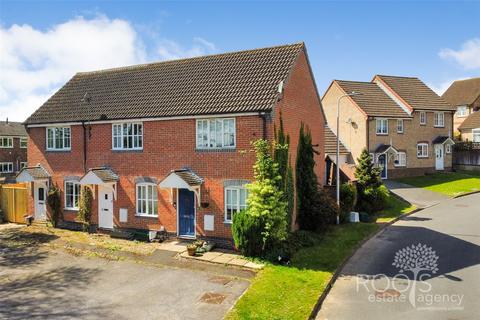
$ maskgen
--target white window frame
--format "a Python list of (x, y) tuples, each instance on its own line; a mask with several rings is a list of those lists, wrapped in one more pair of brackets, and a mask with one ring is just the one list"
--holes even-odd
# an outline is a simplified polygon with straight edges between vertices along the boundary
[(402, 119), (397, 119), (397, 133), (404, 133), (404, 120)]
[(468, 115), (468, 107), (465, 105), (461, 106), (458, 106), (457, 109), (456, 113), (457, 117), (461, 118), (469, 116)]
[(452, 145), (450, 144), (445, 144), (445, 152), (446, 154), (450, 154), (452, 151)]
[(0, 162), (0, 173), (13, 173), (13, 162)]
[(424, 111), (420, 111), (420, 116), (419, 114), (420, 120), (420, 125), (426, 125), (427, 123), (427, 113)]
[[(64, 182), (64, 209), (67, 210), (71, 210), (78, 211), (79, 209), (81, 191), (81, 187), (79, 182), (75, 180), (68, 180)], [(67, 184), (72, 184), (72, 193), (67, 193)], [(67, 203), (67, 197), (68, 197), (71, 196), (72, 198), (72, 206), (68, 206)], [(75, 200), (77, 200), (77, 204), (75, 207)], [(78, 186), (78, 189), (75, 187)]]
[[(152, 183), (139, 183), (135, 185), (136, 193), (135, 205), (136, 209), (136, 216), (145, 217), (158, 217), (158, 189), (156, 184)], [(145, 201), (145, 212), (141, 212), (139, 205), (139, 201)], [(145, 192), (140, 199), (140, 194), (139, 189), (144, 188)], [(152, 196), (150, 199), (148, 196), (148, 191), (150, 187), (152, 190)], [(148, 212), (152, 209), (151, 213)]]
[[(55, 127), (47, 127), (45, 132), (46, 134), (46, 150), (49, 151), (70, 151), (71, 149), (72, 139), (71, 128), (70, 126), (66, 126), (62, 127), (57, 126)], [(62, 129), (62, 142), (63, 146), (62, 147), (58, 147), (57, 145), (57, 141), (56, 134), (58, 129)], [(53, 133), (52, 140), (53, 146), (49, 146), (49, 132), (52, 131)], [(68, 131), (68, 136), (64, 134)], [(69, 145), (66, 148), (65, 145)]]
[[(0, 139), (0, 148), (13, 148), (13, 138), (11, 137), (1, 136)], [(7, 142), (6, 144), (3, 142)]]
[[(396, 156), (395, 157), (395, 161), (396, 159), (398, 163), (395, 163), (394, 161), (394, 166), (397, 167), (406, 167), (407, 161), (407, 159), (406, 152), (398, 152)], [(403, 155), (403, 157), (400, 156)]]
[(20, 164), (19, 171), (28, 166), (28, 162), (20, 162), (19, 166)]
[(23, 148), (24, 149), (28, 147), (28, 138), (20, 138), (19, 142), (20, 146), (20, 148)]
[[(377, 118), (376, 121), (376, 134), (379, 135), (388, 135), (388, 119), (382, 118)], [(384, 123), (385, 125), (385, 126), (383, 125)], [(380, 127), (379, 125), (380, 123)]]
[[(144, 142), (144, 126), (143, 122), (119, 122), (117, 123), (112, 123), (112, 150), (143, 150)], [(125, 147), (125, 138), (131, 138), (132, 147)], [(127, 126), (127, 131), (130, 124), (132, 132), (133, 133), (125, 135), (124, 130), (124, 126)], [(116, 135), (115, 128), (119, 126), (120, 132), (119, 130), (120, 135)], [(116, 146), (115, 139), (119, 139), (120, 144)], [(134, 127), (137, 126), (137, 134), (134, 133)], [(141, 131), (138, 135), (138, 128), (140, 125)], [(137, 146), (134, 145), (137, 144)]]
[[(480, 128), (474, 128), (476, 129), (472, 129), (472, 141), (475, 142), (480, 142)], [(480, 112), (480, 111), (478, 111), (476, 112)]]
[[(428, 152), (429, 144), (427, 143), (417, 143), (417, 158), (428, 158)], [(421, 152), (419, 155), (419, 147), (421, 147)]]
[[(248, 190), (244, 187), (237, 186), (233, 187), (234, 186), (230, 187), (225, 187), (224, 194), (224, 222), (227, 223), (232, 223), (233, 221), (233, 216), (235, 213), (247, 208), (247, 206)], [(228, 200), (228, 195), (227, 197), (228, 192), (236, 192), (237, 194), (236, 203), (228, 203), (227, 198)], [(240, 198), (241, 191), (245, 191), (245, 203), (243, 204), (240, 203)], [(229, 218), (228, 216), (228, 212), (230, 206), (232, 210), (231, 216)]]
[[(202, 150), (217, 149), (236, 149), (236, 118), (204, 118), (202, 119), (197, 119), (195, 127), (196, 143), (196, 149)], [(211, 135), (211, 125), (214, 121), (216, 125), (221, 122), (221, 134), (220, 132), (222, 142), (221, 146), (215, 145), (214, 147), (212, 144), (212, 139), (217, 143), (216, 139), (213, 139)], [(202, 134), (199, 131), (199, 123), (203, 123), (202, 128), (205, 129), (204, 124), (206, 123), (206, 141), (207, 145), (204, 144), (204, 138), (199, 136)], [(225, 127), (224, 125), (226, 121), (233, 121), (233, 132), (225, 132)], [(225, 145), (225, 135), (231, 134), (233, 133), (233, 145)], [(218, 133), (215, 131), (216, 138), (218, 137)], [(205, 132), (202, 132), (204, 136)]]
[[(435, 112), (434, 115), (434, 127), (442, 128), (445, 127), (445, 117), (444, 112)], [(439, 117), (440, 116), (442, 117)]]

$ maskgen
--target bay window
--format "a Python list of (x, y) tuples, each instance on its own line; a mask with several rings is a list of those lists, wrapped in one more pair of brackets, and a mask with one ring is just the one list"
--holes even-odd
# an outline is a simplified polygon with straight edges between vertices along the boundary
[(196, 149), (212, 149), (231, 148), (235, 148), (236, 142), (236, 137), (235, 118), (218, 118), (214, 119), (199, 119), (196, 123)]

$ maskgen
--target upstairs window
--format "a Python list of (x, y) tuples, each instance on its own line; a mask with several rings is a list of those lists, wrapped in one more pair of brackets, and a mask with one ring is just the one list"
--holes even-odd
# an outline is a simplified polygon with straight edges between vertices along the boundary
[(76, 181), (66, 181), (65, 184), (65, 208), (68, 209), (73, 210), (77, 210), (79, 209), (80, 189), (80, 184)]
[(20, 148), (27, 148), (28, 139), (26, 138), (20, 138)]
[(437, 127), (444, 127), (444, 113), (442, 112), (435, 112), (434, 115), (434, 126)]
[(417, 146), (417, 157), (420, 158), (427, 158), (428, 156), (428, 144), (426, 143), (418, 143)]
[(238, 212), (247, 208), (246, 200), (248, 195), (247, 189), (240, 187), (229, 187), (225, 189), (225, 222), (229, 222), (229, 223), (233, 221), (233, 215)]
[(137, 215), (142, 216), (147, 216), (154, 217), (158, 216), (158, 201), (157, 186), (154, 184), (143, 183), (141, 184), (137, 184), (136, 189), (137, 189), (136, 193), (137, 205), (136, 207)]
[(480, 142), (480, 128), (477, 128), (472, 130), (472, 136), (473, 142)]
[(0, 173), (12, 173), (13, 171), (13, 163), (11, 162), (0, 162)]
[(229, 118), (227, 119), (205, 119), (197, 120), (196, 125), (196, 149), (212, 149), (235, 148), (236, 144), (236, 137), (235, 118)]
[(114, 150), (143, 150), (143, 123), (120, 123), (118, 124), (112, 124), (112, 142)]
[(404, 123), (403, 119), (398, 119), (397, 122), (397, 133), (403, 133), (404, 131)]
[(426, 112), (422, 111), (421, 113), (420, 111), (420, 125), (426, 125), (427, 121), (427, 119)]
[(13, 148), (13, 139), (10, 137), (0, 137), (0, 148)]
[(70, 127), (48, 127), (47, 130), (47, 150), (71, 150), (71, 131)]
[(388, 119), (377, 119), (376, 122), (376, 134), (379, 135), (387, 135), (388, 133)]
[(466, 117), (468, 114), (468, 110), (467, 106), (459, 106), (456, 113), (457, 117)]

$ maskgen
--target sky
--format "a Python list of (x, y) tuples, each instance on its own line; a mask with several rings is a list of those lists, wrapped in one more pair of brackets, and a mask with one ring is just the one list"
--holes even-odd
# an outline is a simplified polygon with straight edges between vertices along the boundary
[(377, 74), (419, 77), (440, 95), (454, 80), (480, 76), (480, 1), (249, 1), (33, 1), (12, 1), (0, 0), (0, 120), (23, 121), (39, 107), (77, 72), (241, 50), (300, 42), (305, 42), (309, 58), (320, 95), (324, 93), (333, 79), (369, 81)]

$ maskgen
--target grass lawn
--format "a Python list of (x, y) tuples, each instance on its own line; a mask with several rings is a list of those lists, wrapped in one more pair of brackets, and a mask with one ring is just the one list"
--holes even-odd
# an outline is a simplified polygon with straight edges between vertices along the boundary
[(405, 178), (399, 179), (398, 181), (415, 186), (450, 196), (455, 196), (474, 191), (480, 191), (480, 176), (475, 174), (465, 173), (459, 173), (440, 173), (428, 176)]
[(402, 214), (412, 211), (414, 207), (403, 201), (391, 196), (389, 203), (389, 208), (380, 213), (376, 223), (364, 223), (348, 224), (332, 227), (317, 245), (299, 250), (292, 258), (292, 266), (288, 267), (269, 264), (261, 271), (253, 281), (251, 286), (227, 316), (227, 320), (238, 319), (307, 319), (323, 291), (336, 270), (340, 265), (351, 253), (358, 243), (380, 228), (379, 223), (388, 222)]

